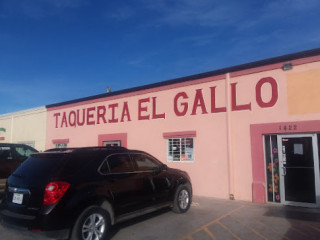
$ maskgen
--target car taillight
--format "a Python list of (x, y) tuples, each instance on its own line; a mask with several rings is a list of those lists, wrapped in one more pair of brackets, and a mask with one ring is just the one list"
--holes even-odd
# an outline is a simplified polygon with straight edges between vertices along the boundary
[(46, 186), (44, 194), (43, 205), (50, 205), (55, 203), (60, 200), (65, 193), (68, 189), (70, 185), (68, 182), (56, 181), (58, 182), (51, 182)]

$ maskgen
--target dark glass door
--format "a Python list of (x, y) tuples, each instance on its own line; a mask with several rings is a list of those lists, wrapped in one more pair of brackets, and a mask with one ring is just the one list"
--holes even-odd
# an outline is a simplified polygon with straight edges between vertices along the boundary
[(282, 198), (284, 202), (289, 204), (300, 203), (295, 205), (300, 205), (317, 204), (317, 191), (319, 179), (319, 169), (318, 158), (314, 151), (317, 149), (315, 136), (311, 135), (303, 135), (291, 136), (286, 136), (280, 136), (278, 143), (282, 144), (279, 146), (280, 154), (280, 159), (282, 191)]

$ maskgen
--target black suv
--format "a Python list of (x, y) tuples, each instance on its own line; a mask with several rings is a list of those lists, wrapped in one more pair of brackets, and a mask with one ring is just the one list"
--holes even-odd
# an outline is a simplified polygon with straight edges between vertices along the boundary
[(190, 178), (186, 172), (168, 167), (152, 156), (142, 151), (130, 150), (120, 147), (91, 147), (89, 148), (80, 148), (56, 150), (49, 150), (43, 153), (34, 154), (23, 163), (8, 179), (5, 196), (0, 209), (2, 223), (44, 233), (47, 237), (58, 238), (66, 238), (88, 240), (99, 239), (108, 239), (111, 225), (166, 207), (172, 207), (173, 212), (182, 213), (189, 209), (192, 198), (192, 189)]
[(32, 154), (38, 152), (37, 150), (27, 145), (22, 144), (0, 143), (0, 193), (2, 193), (3, 192), (5, 187), (5, 183), (7, 179), (18, 167), (25, 160)]

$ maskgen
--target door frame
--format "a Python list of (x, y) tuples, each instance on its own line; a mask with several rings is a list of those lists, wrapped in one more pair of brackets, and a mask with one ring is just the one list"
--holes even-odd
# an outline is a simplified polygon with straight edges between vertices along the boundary
[[(277, 138), (279, 153), (279, 160), (280, 182), (280, 188), (281, 204), (305, 207), (319, 207), (320, 205), (320, 187), (319, 170), (319, 166), (318, 145), (317, 134), (313, 133), (299, 134), (300, 133), (296, 134), (279, 134), (278, 133)], [(314, 166), (315, 196), (315, 203), (308, 203), (300, 202), (286, 201), (285, 198), (285, 191), (284, 172), (283, 162), (282, 143), (282, 139), (285, 138), (300, 138), (302, 137), (311, 137), (312, 141), (313, 154)]]

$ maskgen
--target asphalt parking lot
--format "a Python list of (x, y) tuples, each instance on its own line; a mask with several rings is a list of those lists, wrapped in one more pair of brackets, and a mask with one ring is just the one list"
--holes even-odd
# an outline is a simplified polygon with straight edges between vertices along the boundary
[[(191, 208), (186, 214), (176, 214), (167, 209), (115, 226), (112, 230), (112, 240), (213, 240), (245, 240), (268, 239), (273, 240), (282, 239), (291, 240), (320, 239), (320, 209), (313, 209), (296, 207), (261, 204), (256, 204), (240, 201), (222, 200), (210, 198), (199, 197), (195, 197)], [(43, 239), (29, 234), (29, 232), (22, 232), (13, 230), (0, 226), (0, 240), (20, 240)]]

